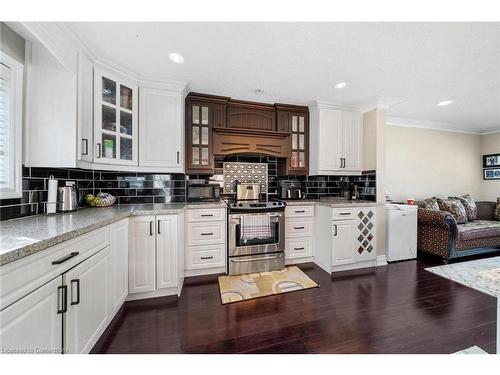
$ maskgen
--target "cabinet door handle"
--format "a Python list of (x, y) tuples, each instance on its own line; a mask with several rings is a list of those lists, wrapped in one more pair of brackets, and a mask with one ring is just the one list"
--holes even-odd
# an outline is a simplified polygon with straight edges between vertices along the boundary
[(204, 217), (212, 217), (215, 215), (211, 214), (202, 214), (199, 216)]
[(297, 230), (304, 229), (304, 226), (299, 226), (301, 227), (295, 227), (293, 228)]
[(201, 260), (206, 260), (213, 259), (213, 256), (210, 256), (204, 257), (202, 255)]
[(343, 164), (342, 163), (342, 158), (340, 158), (340, 167), (341, 169)]
[[(88, 139), (82, 138), (82, 149), (83, 147), (85, 150), (85, 152), (82, 151), (82, 155), (88, 155)], [(85, 146), (84, 148), (83, 146), (84, 144)]]
[(95, 157), (100, 158), (101, 158), (102, 154), (101, 156), (101, 143), (98, 143), (96, 144), (97, 148), (97, 156)]
[(79, 255), (79, 252), (71, 252), (71, 253), (59, 259), (52, 262), (52, 265), (58, 265), (63, 263)]
[(342, 212), (338, 214), (342, 216), (350, 215), (352, 213), (348, 212)]
[(294, 250), (303, 250), (306, 248), (302, 247), (298, 247), (294, 248)]
[(337, 236), (337, 225), (334, 225), (334, 236)]
[(153, 234), (153, 228), (154, 222), (152, 221), (150, 221), (150, 236), (153, 236), (154, 232)]
[(297, 211), (293, 211), (296, 213), (305, 213), (305, 210), (295, 210)]
[(202, 236), (206, 236), (213, 235), (213, 232), (210, 232), (206, 233), (201, 233)]
[(73, 283), (76, 283), (76, 293), (77, 297), (76, 298), (76, 302), (73, 302), (73, 298), (71, 297), (71, 305), (76, 305), (80, 303), (80, 279), (74, 279), (70, 281), (71, 287), (71, 296), (74, 296), (73, 295)]
[(157, 222), (158, 228), (158, 234), (161, 234), (161, 220), (158, 220), (158, 224)]
[(58, 314), (62, 314), (67, 312), (67, 285), (61, 285), (63, 286), (58, 286), (58, 308), (57, 312)]
[(176, 156), (177, 160), (177, 164), (179, 164), (180, 160), (180, 153), (181, 152), (177, 151)]

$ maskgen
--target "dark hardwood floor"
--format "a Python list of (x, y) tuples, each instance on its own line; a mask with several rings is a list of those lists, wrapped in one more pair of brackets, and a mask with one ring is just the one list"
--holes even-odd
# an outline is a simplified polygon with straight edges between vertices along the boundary
[(186, 279), (181, 298), (171, 297), (139, 301), (127, 302), (108, 329), (93, 349), (93, 353), (451, 353), (476, 345), (493, 354), (496, 344), (496, 299), (423, 270), (430, 265), (428, 260), (401, 262), (362, 271), (348, 271), (332, 277), (313, 263), (299, 266), (321, 286), (317, 288), (226, 305), (221, 305), (216, 276)]

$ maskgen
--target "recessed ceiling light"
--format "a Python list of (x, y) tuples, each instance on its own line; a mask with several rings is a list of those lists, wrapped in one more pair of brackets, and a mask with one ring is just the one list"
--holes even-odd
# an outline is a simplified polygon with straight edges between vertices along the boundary
[(438, 103), (437, 102), (437, 106), (447, 106), (453, 103), (453, 101), (451, 100), (444, 100), (446, 101), (442, 101)]
[(335, 90), (336, 89), (342, 89), (346, 87), (347, 85), (347, 83), (345, 82), (340, 82), (334, 85)]
[(176, 53), (172, 53), (169, 55), (169, 59), (174, 63), (179, 64), (183, 63), (184, 59), (180, 54)]
[(255, 89), (254, 91), (255, 93), (260, 95), (264, 93), (264, 90), (260, 89)]

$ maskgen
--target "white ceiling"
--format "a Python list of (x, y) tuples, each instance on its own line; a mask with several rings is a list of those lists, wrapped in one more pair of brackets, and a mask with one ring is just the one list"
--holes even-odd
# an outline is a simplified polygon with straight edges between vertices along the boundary
[[(165, 79), (189, 82), (190, 91), (224, 95), (246, 100), (308, 104), (317, 99), (331, 101), (341, 104), (357, 105), (380, 95), (396, 97), (404, 101), (389, 108), (389, 115), (397, 117), (432, 123), (432, 127), (475, 132), (487, 132), (500, 129), (500, 23), (67, 23), (69, 27), (93, 53), (145, 78)], [(168, 56), (171, 52), (178, 52), (185, 58), (182, 66), (170, 63)], [(344, 80), (349, 84), (344, 90), (335, 90), (332, 85)], [(448, 99), (455, 101), (451, 106), (437, 108), (436, 103)], [(264, 89), (264, 94), (255, 94), (254, 89)]]

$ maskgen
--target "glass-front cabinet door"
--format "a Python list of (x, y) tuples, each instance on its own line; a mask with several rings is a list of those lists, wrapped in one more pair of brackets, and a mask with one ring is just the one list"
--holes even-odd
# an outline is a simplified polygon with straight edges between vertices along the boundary
[(211, 135), (212, 124), (211, 123), (211, 103), (188, 101), (186, 104), (187, 117), (186, 115), (186, 147), (186, 168), (187, 172), (196, 173), (209, 173), (213, 172), (212, 142)]
[(301, 113), (290, 112), (289, 115), (290, 143), (290, 158), (288, 168), (289, 172), (303, 173), (302, 172), (307, 173), (308, 167), (308, 115)]
[(138, 93), (137, 86), (98, 69), (95, 69), (94, 80), (94, 136), (95, 144), (94, 159), (95, 163), (129, 165), (137, 165), (138, 161), (137, 144), (138, 135), (137, 120), (137, 95)]

